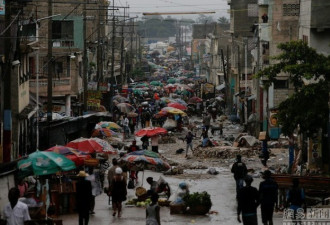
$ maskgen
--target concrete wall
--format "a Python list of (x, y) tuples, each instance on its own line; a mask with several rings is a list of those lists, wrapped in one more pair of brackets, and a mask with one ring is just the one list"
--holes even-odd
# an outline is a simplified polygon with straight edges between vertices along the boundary
[(0, 205), (1, 213), (2, 215), (2, 210), (4, 206), (8, 203), (8, 192), (10, 188), (15, 187), (15, 182), (14, 175), (12, 174), (8, 174), (8, 175), (0, 177)]
[(244, 37), (253, 36), (253, 33), (251, 31), (251, 27), (253, 24), (258, 22), (258, 1), (256, 0), (231, 0), (230, 6), (231, 10), (231, 18), (230, 16), (231, 21), (231, 25), (230, 30), (234, 32), (234, 36), (237, 37)]
[(278, 44), (288, 42), (294, 40), (298, 40), (298, 32), (299, 26), (298, 22), (299, 20), (299, 16), (285, 16), (283, 12), (283, 5), (286, 4), (299, 4), (299, 0), (272, 0), (272, 19), (270, 22), (272, 29), (271, 36), (272, 34), (272, 40), (270, 43), (270, 55), (272, 56), (277, 55), (281, 52), (277, 49)]

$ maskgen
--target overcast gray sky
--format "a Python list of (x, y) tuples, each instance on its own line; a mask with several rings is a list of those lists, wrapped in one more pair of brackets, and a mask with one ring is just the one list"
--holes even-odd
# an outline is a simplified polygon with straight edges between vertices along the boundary
[[(115, 5), (124, 5), (128, 4), (130, 7), (130, 12), (131, 16), (138, 15), (141, 19), (142, 15), (142, 12), (166, 12), (199, 11), (197, 12), (204, 11), (215, 11), (217, 14), (210, 14), (216, 19), (222, 16), (229, 18), (228, 10), (230, 6), (227, 4), (227, 0), (115, 0)], [(195, 18), (199, 15), (180, 15), (176, 17), (183, 18)]]

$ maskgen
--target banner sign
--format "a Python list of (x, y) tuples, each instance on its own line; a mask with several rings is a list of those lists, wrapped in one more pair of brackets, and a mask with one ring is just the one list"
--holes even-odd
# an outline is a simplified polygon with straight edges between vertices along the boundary
[(5, 15), (5, 0), (0, 0), (0, 15)]

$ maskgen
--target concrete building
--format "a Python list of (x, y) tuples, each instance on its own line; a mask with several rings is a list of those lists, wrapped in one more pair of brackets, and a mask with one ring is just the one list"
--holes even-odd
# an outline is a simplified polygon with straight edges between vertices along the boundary
[[(258, 21), (256, 28), (255, 37), (256, 48), (252, 52), (254, 59), (252, 63), (255, 72), (277, 62), (271, 57), (281, 54), (277, 46), (281, 43), (298, 40), (299, 36), (299, 20), (305, 19), (305, 15), (300, 17), (300, 0), (283, 0), (279, 1), (271, 0), (259, 0)], [(252, 95), (256, 97), (254, 106), (255, 105), (257, 116), (257, 121), (259, 122), (261, 130), (268, 130), (271, 138), (278, 138), (280, 133), (279, 128), (270, 124), (269, 121), (270, 114), (275, 113), (275, 108), (293, 92), (293, 86), (289, 83), (287, 74), (278, 74), (277, 81), (271, 85), (268, 89), (263, 86), (261, 81), (255, 79), (253, 82)]]
[[(225, 32), (227, 32), (229, 28), (229, 24), (216, 24), (213, 32), (209, 34), (208, 35), (208, 40), (209, 38), (211, 43), (210, 50), (210, 56), (211, 58), (208, 63), (209, 73), (209, 81), (215, 85), (219, 85), (225, 82), (225, 73), (224, 68), (225, 69), (223, 64), (227, 62), (227, 49), (229, 53), (229, 46), (228, 33)], [(222, 58), (222, 53), (224, 58), (223, 60)]]
[(330, 17), (329, 13), (330, 7), (330, 2), (326, 1), (318, 0), (307, 0), (305, 1), (301, 1), (300, 10), (300, 15), (305, 16), (299, 20), (299, 39), (304, 41), (311, 47), (317, 50), (318, 53), (328, 56), (330, 53), (329, 36), (330, 38)]
[(252, 56), (251, 52), (255, 46), (254, 34), (256, 29), (256, 25), (258, 21), (258, 0), (228, 0), (228, 4), (230, 5), (230, 22), (231, 44), (231, 55), (230, 59), (231, 71), (229, 85), (230, 89), (229, 93), (233, 94), (231, 98), (233, 103), (237, 106), (237, 114), (242, 122), (246, 123), (249, 115), (255, 111), (252, 95), (252, 77), (253, 71), (252, 64)]

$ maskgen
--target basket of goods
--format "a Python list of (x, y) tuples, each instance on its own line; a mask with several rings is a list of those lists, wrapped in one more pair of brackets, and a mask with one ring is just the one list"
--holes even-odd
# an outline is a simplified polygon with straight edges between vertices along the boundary
[(139, 201), (142, 201), (147, 199), (147, 190), (145, 188), (141, 187), (137, 187), (135, 193)]
[(84, 164), (85, 166), (96, 167), (99, 165), (99, 160), (97, 159), (92, 158), (90, 159), (86, 159), (84, 160)]
[(170, 214), (181, 214), (185, 213), (186, 209), (186, 206), (183, 204), (179, 204), (171, 203), (169, 204), (170, 208)]
[(158, 205), (161, 206), (166, 206), (166, 207), (170, 206), (171, 201), (169, 201), (165, 198), (159, 198), (158, 201)]
[(200, 192), (196, 192), (192, 194), (188, 194), (183, 197), (183, 201), (185, 202), (185, 206), (189, 209), (188, 210), (187, 212), (194, 215), (204, 215), (210, 211), (212, 204), (210, 196), (207, 192), (203, 191), (205, 192), (198, 193)]

